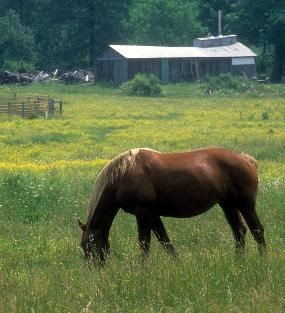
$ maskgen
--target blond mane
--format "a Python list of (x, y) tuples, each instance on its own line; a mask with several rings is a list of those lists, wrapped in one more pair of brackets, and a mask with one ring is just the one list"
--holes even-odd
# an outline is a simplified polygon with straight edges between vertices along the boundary
[(258, 167), (258, 163), (256, 159), (250, 155), (242, 152), (241, 154), (243, 158), (244, 158), (249, 162), (257, 169)]
[(140, 149), (138, 148), (136, 149), (132, 149), (125, 152), (119, 155), (109, 162), (99, 173), (96, 179), (90, 203), (88, 210), (88, 218), (87, 222), (91, 221), (91, 219), (94, 213), (103, 192), (105, 188), (109, 185), (113, 184), (117, 181), (127, 173), (131, 173), (134, 168), (136, 160), (136, 156)]

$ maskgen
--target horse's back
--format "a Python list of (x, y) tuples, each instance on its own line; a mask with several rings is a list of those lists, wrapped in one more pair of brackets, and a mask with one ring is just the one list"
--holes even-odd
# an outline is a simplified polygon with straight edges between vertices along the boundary
[(254, 198), (256, 193), (257, 185), (257, 175), (256, 168), (246, 159), (240, 154), (226, 149), (213, 147), (195, 150), (189, 152), (175, 153), (161, 153), (153, 150), (145, 149), (139, 149), (136, 158), (136, 165), (133, 172), (125, 181), (121, 190), (125, 196), (126, 193), (130, 203), (140, 202), (146, 205), (152, 205), (157, 207), (159, 215), (183, 217), (192, 216), (205, 212), (216, 203), (234, 201), (239, 198)]
[(140, 162), (141, 170), (156, 179), (160, 180), (168, 178), (167, 183), (171, 179), (175, 181), (180, 180), (183, 182), (186, 180), (193, 183), (197, 182), (208, 185), (227, 186), (226, 189), (233, 185), (245, 185), (256, 190), (258, 181), (256, 161), (248, 155), (242, 154), (226, 149), (218, 147), (208, 147), (187, 152), (173, 153), (162, 153), (150, 150), (140, 149), (138, 155)]
[(218, 147), (209, 147), (207, 148), (199, 149), (187, 152), (173, 153), (161, 153), (157, 151), (146, 149), (138, 149), (138, 159), (141, 163), (142, 167), (156, 171), (164, 171), (169, 172), (182, 170), (187, 172), (188, 171), (192, 173), (198, 172), (200, 174), (206, 174), (207, 177), (218, 173), (224, 175), (229, 174), (234, 175), (237, 179), (241, 176), (247, 176), (255, 181), (257, 178), (257, 163), (251, 156), (243, 153), (242, 154), (226, 149)]

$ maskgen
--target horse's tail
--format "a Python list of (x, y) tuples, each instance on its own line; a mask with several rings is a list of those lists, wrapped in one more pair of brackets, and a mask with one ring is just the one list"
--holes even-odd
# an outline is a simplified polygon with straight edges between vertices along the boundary
[(257, 169), (258, 167), (258, 163), (256, 159), (250, 155), (242, 152), (241, 154), (244, 159), (245, 159), (250, 163)]

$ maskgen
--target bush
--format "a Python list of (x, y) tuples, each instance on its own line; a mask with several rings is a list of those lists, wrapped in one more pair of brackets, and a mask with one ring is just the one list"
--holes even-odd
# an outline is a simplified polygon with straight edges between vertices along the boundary
[(128, 95), (149, 96), (156, 96), (161, 95), (162, 91), (160, 80), (155, 76), (151, 74), (136, 74), (134, 78), (131, 80), (122, 85), (120, 88), (122, 92)]
[(245, 78), (234, 76), (228, 73), (226, 74), (222, 74), (215, 76), (206, 76), (204, 81), (203, 88), (207, 91), (212, 91), (212, 92), (216, 91), (220, 92), (227, 91), (242, 92), (246, 92), (254, 88), (254, 84), (250, 81), (245, 79)]
[(261, 117), (262, 120), (269, 120), (269, 116), (270, 117), (268, 112), (266, 111), (264, 112), (262, 112)]

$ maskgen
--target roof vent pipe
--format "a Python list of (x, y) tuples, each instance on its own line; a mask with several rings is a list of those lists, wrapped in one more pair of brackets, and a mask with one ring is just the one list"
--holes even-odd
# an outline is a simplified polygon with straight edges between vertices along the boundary
[(218, 13), (218, 35), (221, 36), (222, 36), (222, 10), (219, 10)]

